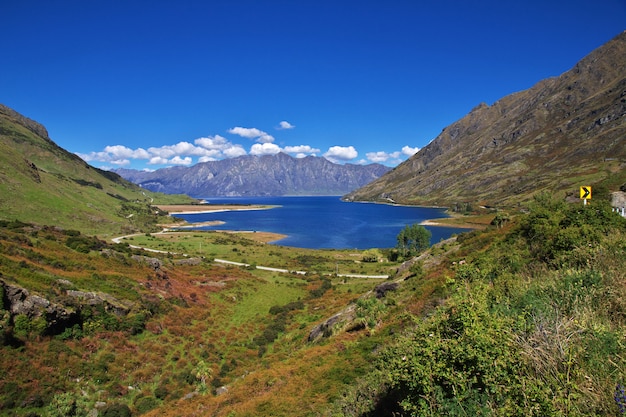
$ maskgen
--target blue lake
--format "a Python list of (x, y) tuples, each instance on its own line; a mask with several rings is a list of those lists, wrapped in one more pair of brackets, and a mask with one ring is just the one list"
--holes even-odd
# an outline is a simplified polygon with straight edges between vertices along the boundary
[[(276, 205), (280, 207), (264, 210), (234, 211), (192, 214), (181, 214), (175, 215), (191, 223), (213, 221), (218, 220), (226, 223), (216, 226), (201, 226), (199, 230), (226, 230), (275, 232), (288, 236), (272, 243), (287, 246), (317, 249), (353, 249), (388, 248), (396, 246), (396, 236), (405, 226), (431, 219), (447, 217), (443, 209), (386, 205), (385, 204), (344, 202), (337, 196), (299, 197), (259, 197), (205, 198), (209, 204), (247, 204)], [(468, 231), (466, 229), (426, 226), (432, 233), (431, 243), (435, 243), (452, 235)]]

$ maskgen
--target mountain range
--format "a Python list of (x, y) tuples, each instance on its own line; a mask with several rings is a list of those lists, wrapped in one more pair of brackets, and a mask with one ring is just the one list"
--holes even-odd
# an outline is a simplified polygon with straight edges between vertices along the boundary
[(126, 179), (148, 190), (169, 193), (181, 193), (193, 196), (205, 197), (226, 196), (271, 196), (294, 195), (343, 195), (367, 184), (390, 170), (390, 168), (379, 164), (360, 165), (348, 164), (342, 165), (333, 163), (324, 158), (311, 156), (303, 158), (294, 158), (282, 152), (275, 155), (254, 156), (248, 155), (230, 159), (200, 163), (190, 167), (175, 167), (165, 168), (150, 172), (127, 169), (118, 169), (114, 171)]
[[(541, 81), (530, 89), (509, 95), (491, 105), (480, 104), (464, 117), (447, 127), (430, 143), (408, 160), (393, 169), (380, 165), (337, 165), (323, 158), (311, 157), (297, 159), (284, 154), (258, 157), (248, 156), (187, 167), (175, 167), (149, 172), (119, 170), (115, 173), (94, 168), (74, 154), (59, 147), (51, 140), (45, 127), (8, 107), (0, 105), (0, 210), (4, 219), (35, 220), (43, 224), (53, 224), (98, 233), (114, 228), (121, 230), (137, 228), (126, 216), (140, 211), (130, 203), (143, 200), (145, 207), (140, 209), (148, 219), (150, 201), (192, 201), (188, 197), (172, 196), (168, 193), (183, 193), (196, 196), (341, 195), (348, 201), (375, 201), (422, 205), (454, 206), (466, 202), (490, 206), (514, 206), (528, 200), (537, 193), (546, 192), (563, 197), (576, 198), (580, 186), (604, 183), (605, 190), (594, 187), (594, 198), (604, 191), (616, 191), (626, 182), (626, 32), (620, 34), (584, 58), (570, 70), (559, 76)], [(137, 187), (122, 176), (142, 186)], [(150, 190), (163, 192), (156, 196)]]
[(493, 206), (513, 206), (540, 192), (577, 198), (579, 187), (598, 182), (617, 174), (622, 185), (626, 180), (624, 176), (626, 164), (626, 64), (626, 31), (591, 53), (562, 75), (540, 81), (530, 89), (509, 95), (490, 105), (481, 103), (464, 117), (444, 129), (431, 143), (381, 178), (345, 196), (346, 201), (391, 201), (408, 204), (452, 206), (459, 203), (470, 202)]

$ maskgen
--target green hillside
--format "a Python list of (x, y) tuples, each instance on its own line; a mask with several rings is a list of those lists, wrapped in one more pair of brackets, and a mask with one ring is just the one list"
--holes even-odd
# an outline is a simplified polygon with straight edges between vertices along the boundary
[(154, 227), (158, 218), (149, 207), (150, 203), (191, 202), (188, 197), (149, 193), (113, 174), (90, 166), (77, 156), (57, 146), (49, 137), (44, 127), (6, 107), (0, 105), (0, 219), (19, 220), (74, 229), (93, 234), (116, 234)]
[[(145, 253), (122, 244), (112, 245), (76, 232), (13, 222), (0, 223), (0, 415), (15, 416), (104, 416), (400, 416), (563, 416), (618, 416), (626, 375), (626, 221), (601, 202), (573, 205), (542, 195), (529, 206), (529, 213), (517, 216), (497, 227), (471, 232), (439, 244), (405, 264), (371, 264), (371, 271), (392, 273), (388, 281), (319, 275), (316, 271), (326, 264), (343, 269), (363, 268), (361, 251), (318, 251), (276, 247), (252, 241), (246, 237), (213, 232), (142, 236), (141, 243), (171, 254)], [(310, 271), (305, 276), (216, 264), (211, 258), (185, 257), (172, 253), (181, 248), (199, 250), (199, 240), (205, 253), (229, 253), (257, 262), (266, 260)]]

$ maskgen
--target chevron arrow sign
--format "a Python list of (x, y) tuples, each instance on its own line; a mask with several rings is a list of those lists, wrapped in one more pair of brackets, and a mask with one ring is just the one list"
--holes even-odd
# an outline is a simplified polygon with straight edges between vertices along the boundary
[(583, 199), (591, 199), (592, 192), (591, 191), (591, 186), (581, 186), (580, 189), (580, 198)]

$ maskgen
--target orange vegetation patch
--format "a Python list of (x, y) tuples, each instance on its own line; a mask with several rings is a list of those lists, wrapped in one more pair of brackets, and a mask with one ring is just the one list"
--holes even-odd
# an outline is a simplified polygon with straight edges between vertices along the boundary
[(277, 233), (269, 232), (256, 231), (252, 232), (239, 232), (235, 231), (231, 232), (227, 231), (223, 233), (228, 233), (239, 234), (248, 239), (259, 242), (264, 243), (276, 241), (287, 237), (287, 235)]

